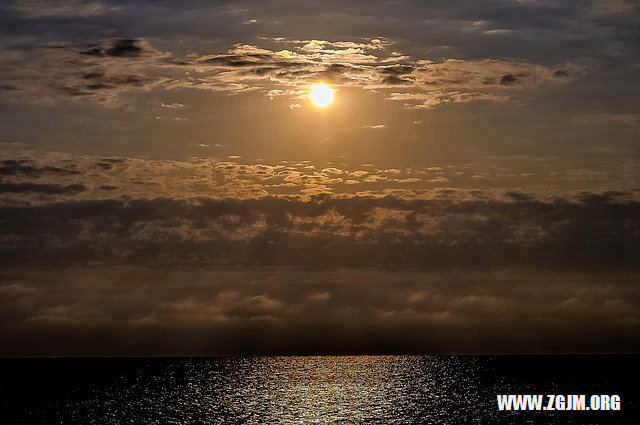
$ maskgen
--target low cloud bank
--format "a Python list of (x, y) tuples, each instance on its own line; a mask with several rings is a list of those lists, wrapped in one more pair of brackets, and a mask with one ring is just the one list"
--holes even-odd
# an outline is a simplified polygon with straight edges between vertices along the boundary
[(231, 270), (157, 270), (125, 267), (121, 268), (11, 269), (0, 274), (0, 333), (3, 339), (0, 355), (167, 355), (275, 353), (301, 354), (322, 353), (379, 353), (622, 352), (640, 350), (640, 293), (637, 273), (601, 274), (524, 272), (511, 270), (496, 272), (384, 272), (371, 270), (323, 272), (297, 271), (283, 268)]

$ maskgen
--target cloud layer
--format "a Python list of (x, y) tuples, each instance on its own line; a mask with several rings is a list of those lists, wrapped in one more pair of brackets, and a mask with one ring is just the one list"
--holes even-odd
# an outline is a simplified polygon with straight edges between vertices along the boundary
[(313, 165), (308, 161), (276, 164), (244, 164), (227, 160), (160, 161), (124, 158), (50, 156), (25, 156), (0, 162), (1, 260), (6, 265), (70, 264), (76, 266), (90, 263), (191, 266), (261, 266), (329, 268), (478, 269), (514, 267), (538, 267), (575, 270), (582, 268), (636, 270), (640, 253), (640, 203), (637, 189), (600, 192), (523, 191), (515, 189), (497, 188), (484, 190), (448, 186), (458, 171), (432, 166), (421, 169), (382, 169), (366, 163), (357, 168), (342, 164)]
[(276, 38), (267, 41), (283, 47), (279, 50), (270, 50), (251, 45), (239, 44), (222, 54), (191, 54), (182, 58), (154, 49), (146, 39), (112, 38), (82, 49), (61, 46), (43, 51), (42, 57), (36, 61), (19, 52), (9, 52), (2, 65), (7, 71), (0, 82), (3, 88), (34, 101), (54, 100), (59, 97), (84, 98), (108, 104), (116, 101), (118, 93), (135, 88), (149, 90), (156, 88), (169, 89), (187, 88), (235, 94), (248, 91), (260, 91), (269, 97), (286, 96), (292, 100), (305, 98), (310, 85), (318, 81), (326, 81), (339, 87), (353, 87), (368, 90), (386, 90), (388, 100), (406, 100), (408, 107), (429, 108), (443, 103), (466, 102), (474, 100), (505, 101), (514, 89), (533, 88), (543, 83), (567, 81), (576, 76), (579, 70), (573, 65), (547, 67), (522, 61), (485, 60), (479, 61), (448, 59), (441, 62), (412, 58), (390, 50), (393, 42), (383, 39), (372, 39), (361, 42), (331, 42), (324, 40), (291, 40)]
[(490, 272), (392, 273), (369, 270), (324, 272), (300, 271), (272, 268), (234, 270), (217, 270), (121, 268), (5, 269), (0, 275), (1, 331), (3, 338), (0, 355), (185, 355), (235, 354), (402, 353), (590, 352), (607, 351), (637, 351), (640, 346), (638, 335), (640, 294), (637, 287), (638, 274), (602, 274), (522, 272), (512, 271)]

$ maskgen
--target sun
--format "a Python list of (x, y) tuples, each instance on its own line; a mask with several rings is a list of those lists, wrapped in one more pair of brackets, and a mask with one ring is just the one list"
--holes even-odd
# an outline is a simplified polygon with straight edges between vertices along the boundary
[(320, 108), (324, 108), (329, 106), (333, 102), (335, 93), (333, 89), (328, 85), (324, 83), (317, 83), (312, 86), (309, 95), (310, 100), (312, 101), (314, 105)]

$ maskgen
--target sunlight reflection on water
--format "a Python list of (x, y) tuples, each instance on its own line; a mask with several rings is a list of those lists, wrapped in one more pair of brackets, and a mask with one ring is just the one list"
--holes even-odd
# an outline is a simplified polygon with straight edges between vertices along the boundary
[[(634, 357), (511, 356), (319, 356), (312, 357), (147, 358), (113, 359), (31, 359), (5, 360), (0, 362), (0, 424), (341, 424), (583, 424), (587, 423), (618, 424), (636, 423), (622, 416), (637, 406), (637, 390), (625, 372), (635, 366)], [(600, 391), (622, 394), (625, 408), (623, 412), (580, 415), (576, 412), (498, 412), (495, 400), (496, 393), (545, 394), (596, 393)]]
[(205, 421), (217, 418), (250, 423), (333, 423), (340, 424), (373, 423), (403, 424), (421, 421), (443, 423), (456, 423), (465, 412), (464, 407), (482, 402), (478, 397), (478, 382), (473, 361), (460, 362), (456, 357), (356, 356), (335, 357), (271, 357), (226, 359), (219, 363), (195, 361), (191, 363), (182, 394), (175, 400), (177, 409), (191, 411), (193, 406), (204, 407), (198, 419)]

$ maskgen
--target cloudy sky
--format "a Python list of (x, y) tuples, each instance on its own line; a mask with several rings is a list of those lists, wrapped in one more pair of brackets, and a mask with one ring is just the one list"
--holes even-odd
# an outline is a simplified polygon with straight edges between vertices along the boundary
[[(0, 355), (143, 355), (297, 353), (619, 352), (640, 350), (640, 4), (635, 0), (322, 1), (16, 0), (0, 4), (0, 334)], [(309, 100), (310, 88), (321, 81), (336, 91), (334, 103), (320, 109)]]

